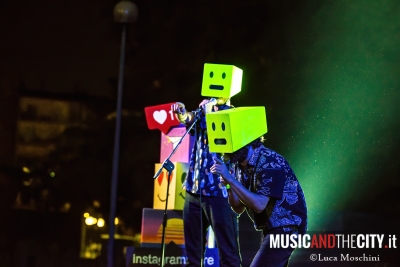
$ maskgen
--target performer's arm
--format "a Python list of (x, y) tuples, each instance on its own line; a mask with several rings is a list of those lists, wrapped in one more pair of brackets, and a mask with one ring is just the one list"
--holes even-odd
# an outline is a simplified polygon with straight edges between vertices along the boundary
[(245, 209), (245, 206), (240, 200), (233, 190), (228, 190), (228, 201), (231, 206), (232, 210), (239, 214), (243, 213)]
[[(194, 112), (188, 112), (186, 109), (184, 104), (180, 102), (177, 102), (171, 106), (172, 110), (176, 115), (177, 119), (182, 123), (186, 125), (188, 125), (192, 124), (195, 118), (195, 116)], [(202, 108), (202, 112), (206, 114), (210, 112), (214, 105), (215, 104), (208, 99), (204, 99), (198, 106)]]
[(266, 207), (270, 198), (266, 196), (254, 193), (245, 188), (244, 186), (231, 175), (225, 165), (220, 159), (214, 158), (215, 162), (216, 162), (210, 169), (211, 172), (221, 175), (225, 182), (229, 184), (231, 189), (230, 189), (236, 196), (232, 196), (233, 201), (231, 205), (234, 204), (236, 208), (240, 211), (240, 207), (234, 199), (238, 198), (242, 204), (246, 206), (250, 209), (257, 213), (262, 212)]

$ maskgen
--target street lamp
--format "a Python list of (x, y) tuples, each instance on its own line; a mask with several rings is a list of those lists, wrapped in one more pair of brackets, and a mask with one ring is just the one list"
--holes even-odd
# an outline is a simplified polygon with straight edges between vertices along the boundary
[(122, 24), (122, 30), (121, 45), (120, 60), (118, 82), (118, 89), (116, 113), (116, 118), (113, 159), (112, 172), (111, 188), (110, 207), (109, 230), (108, 255), (107, 262), (108, 262), (107, 267), (113, 267), (114, 255), (114, 242), (115, 226), (114, 222), (116, 214), (116, 207), (117, 191), (118, 179), (119, 157), (120, 136), (122, 104), (123, 86), (123, 82), (125, 59), (125, 46), (127, 25), (136, 22), (138, 15), (138, 10), (135, 4), (129, 1), (120, 1), (114, 8), (114, 20), (117, 22)]

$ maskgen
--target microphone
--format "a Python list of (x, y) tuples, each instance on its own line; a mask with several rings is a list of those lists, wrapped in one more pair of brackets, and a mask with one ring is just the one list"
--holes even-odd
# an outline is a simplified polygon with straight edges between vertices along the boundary
[(213, 106), (217, 104), (217, 99), (215, 98), (211, 98), (207, 103), (201, 106), (193, 112), (198, 113), (204, 108), (202, 107), (208, 104), (212, 104)]

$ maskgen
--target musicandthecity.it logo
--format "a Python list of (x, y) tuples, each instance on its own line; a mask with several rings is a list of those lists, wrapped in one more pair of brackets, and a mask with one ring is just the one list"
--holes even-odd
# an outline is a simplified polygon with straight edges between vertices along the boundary
[(397, 239), (396, 235), (392, 234), (387, 235), (383, 234), (325, 234), (289, 234), (291, 235), (283, 234), (270, 234), (269, 245), (272, 248), (316, 248), (318, 249), (323, 248), (330, 249), (339, 248), (351, 249), (376, 248), (383, 249), (397, 248)]

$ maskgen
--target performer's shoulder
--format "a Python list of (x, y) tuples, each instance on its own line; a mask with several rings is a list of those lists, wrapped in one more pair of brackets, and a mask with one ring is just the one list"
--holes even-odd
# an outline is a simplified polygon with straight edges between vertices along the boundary
[(259, 151), (260, 155), (266, 158), (273, 158), (281, 160), (286, 158), (283, 157), (283, 156), (272, 149), (264, 146), (261, 146)]

